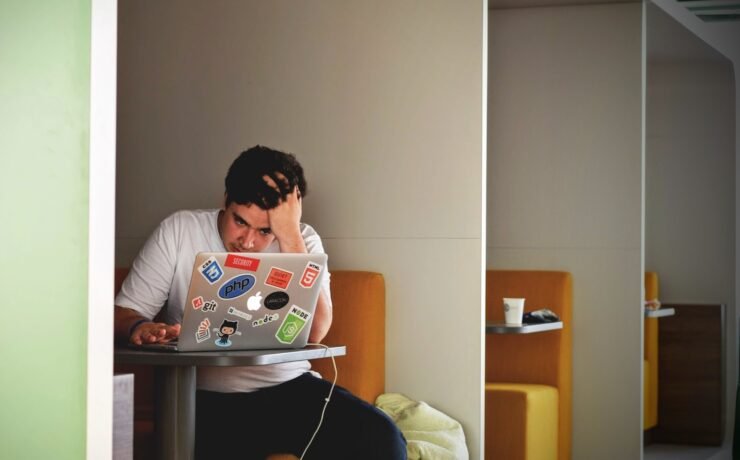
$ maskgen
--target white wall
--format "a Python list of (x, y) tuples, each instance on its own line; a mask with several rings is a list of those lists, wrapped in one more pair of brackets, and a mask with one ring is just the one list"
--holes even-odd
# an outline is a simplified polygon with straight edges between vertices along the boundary
[(735, 316), (736, 204), (736, 125), (735, 76), (731, 62), (658, 7), (648, 7), (648, 39), (646, 157), (646, 216), (645, 265), (647, 269), (657, 271), (660, 277), (660, 297), (663, 302), (701, 302), (726, 304), (726, 402), (727, 414), (726, 444), (731, 445), (733, 428), (737, 365)]
[(482, 300), (481, 295), (483, 166), (485, 41), (484, 2), (402, 1), (345, 2), (341, 0), (305, 2), (279, 1), (159, 1), (129, 0), (120, 4), (117, 264), (128, 264), (156, 222), (175, 209), (218, 206), (222, 195), (225, 170), (241, 149), (259, 143), (295, 152), (306, 168), (310, 192), (305, 202), (304, 216), (323, 236), (332, 267), (374, 270), (384, 273), (387, 285), (387, 390), (425, 401), (463, 422), (472, 459), (480, 455), (482, 415)]
[(489, 28), (489, 116), (487, 264), (489, 268), (554, 269), (572, 272), (574, 280), (573, 343), (573, 459), (641, 458), (642, 325), (641, 292), (642, 281), (641, 248), (642, 178), (641, 123), (641, 4), (491, 10)]

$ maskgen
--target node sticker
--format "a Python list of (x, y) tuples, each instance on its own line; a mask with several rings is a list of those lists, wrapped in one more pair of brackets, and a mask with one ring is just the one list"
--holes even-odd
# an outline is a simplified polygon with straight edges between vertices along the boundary
[(229, 307), (228, 311), (227, 312), (232, 315), (240, 317), (247, 320), (251, 320), (252, 319), (252, 315), (245, 312), (240, 311), (233, 307)]
[(279, 314), (275, 313), (277, 314), (267, 314), (262, 318), (259, 319), (252, 322), (252, 327), (258, 327), (278, 320), (279, 318)]
[(208, 259), (200, 266), (199, 270), (203, 277), (211, 284), (213, 284), (219, 280), (223, 275), (223, 270), (213, 256)]
[(204, 304), (204, 300), (202, 296), (195, 297), (197, 298), (192, 299), (192, 305), (195, 310), (196, 310), (200, 309), (203, 305)]
[(317, 264), (309, 261), (300, 279), (300, 285), (305, 288), (311, 288), (314, 284), (320, 273), (322, 267)]
[(226, 260), (224, 264), (228, 267), (251, 271), (255, 272), (258, 268), (260, 263), (260, 259), (258, 259), (230, 254), (228, 254)]
[(221, 299), (228, 300), (239, 297), (247, 293), (254, 285), (256, 281), (254, 276), (250, 274), (239, 275), (228, 280), (219, 288), (218, 295)]
[(311, 315), (310, 313), (294, 305), (293, 305), (275, 335), (278, 341), (285, 344), (292, 344), (304, 327)]
[(277, 310), (282, 308), (287, 305), (289, 301), (289, 297), (287, 293), (281, 291), (277, 291), (268, 295), (264, 300), (264, 305), (266, 309), (273, 310)]
[(197, 343), (200, 343), (211, 338), (210, 327), (211, 324), (209, 319), (205, 318), (200, 324), (197, 330), (195, 335)]
[(293, 276), (293, 273), (276, 267), (272, 267), (265, 281), (265, 284), (271, 286), (283, 289), (287, 288)]

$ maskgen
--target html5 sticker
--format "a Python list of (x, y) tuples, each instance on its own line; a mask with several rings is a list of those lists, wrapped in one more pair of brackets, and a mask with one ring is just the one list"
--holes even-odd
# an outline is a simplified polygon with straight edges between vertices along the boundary
[(272, 267), (265, 281), (265, 284), (271, 286), (283, 289), (287, 288), (293, 276), (292, 272), (275, 267)]
[(261, 261), (258, 259), (247, 257), (232, 254), (228, 254), (226, 260), (224, 264), (228, 267), (250, 271), (256, 272), (258, 268)]
[(311, 288), (315, 282), (318, 278), (321, 271), (321, 266), (317, 264), (309, 261), (301, 277), (300, 281), (300, 285), (305, 288)]

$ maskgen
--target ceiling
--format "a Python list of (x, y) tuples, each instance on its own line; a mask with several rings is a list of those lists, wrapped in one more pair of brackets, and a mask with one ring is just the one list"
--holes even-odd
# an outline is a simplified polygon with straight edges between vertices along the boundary
[(740, 22), (740, 0), (677, 0), (678, 3), (704, 22)]
[(605, 4), (612, 3), (638, 3), (642, 0), (555, 0), (489, 0), (489, 9), (529, 8), (538, 7), (551, 7), (562, 6), (585, 5)]

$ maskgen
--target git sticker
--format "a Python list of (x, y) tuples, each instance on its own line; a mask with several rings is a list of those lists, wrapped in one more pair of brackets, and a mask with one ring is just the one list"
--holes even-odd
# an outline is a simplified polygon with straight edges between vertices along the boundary
[(296, 338), (300, 333), (308, 321), (311, 315), (310, 313), (294, 305), (293, 305), (283, 321), (280, 327), (276, 333), (277, 340), (285, 344), (292, 344)]
[(199, 270), (203, 277), (211, 284), (216, 283), (223, 275), (223, 270), (218, 263), (213, 255), (200, 266)]
[(211, 336), (210, 326), (211, 324), (209, 319), (205, 318), (200, 324), (195, 334), (197, 343), (200, 343), (204, 341), (209, 339)]
[(311, 288), (314, 284), (319, 275), (321, 270), (321, 266), (317, 264), (309, 261), (301, 277), (300, 281), (300, 285), (305, 288)]
[(226, 256), (225, 266), (244, 270), (253, 271), (257, 271), (261, 260), (258, 259), (242, 256), (231, 254)]
[(204, 304), (204, 300), (202, 296), (199, 296), (193, 299), (192, 300), (192, 305), (195, 310), (199, 310), (203, 305)]
[(202, 311), (205, 312), (215, 312), (218, 306), (218, 303), (214, 300), (209, 300), (202, 304)]
[(286, 290), (293, 276), (293, 273), (276, 267), (272, 267), (265, 281), (265, 284), (271, 286), (275, 287)]

